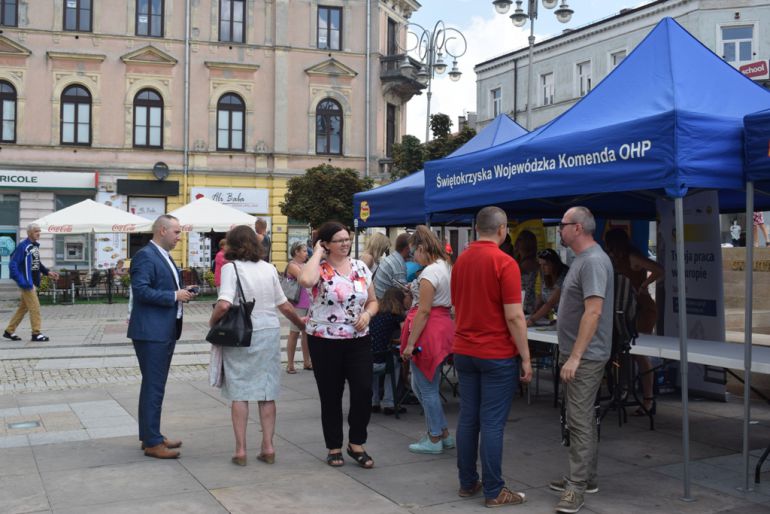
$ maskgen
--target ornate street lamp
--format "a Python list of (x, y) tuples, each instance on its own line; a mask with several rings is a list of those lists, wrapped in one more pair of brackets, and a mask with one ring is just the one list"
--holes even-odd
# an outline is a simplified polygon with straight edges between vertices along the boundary
[[(523, 27), (529, 19), (530, 25), (530, 34), (528, 40), (528, 60), (527, 99), (526, 128), (532, 130), (532, 121), (531, 116), (532, 98), (531, 91), (533, 83), (533, 52), (535, 40), (534, 31), (534, 21), (537, 17), (538, 5), (538, 0), (527, 0), (528, 8), (526, 12), (522, 9), (523, 0), (516, 0), (516, 8), (514, 12), (510, 17), (515, 27)], [(554, 13), (560, 23), (569, 23), (574, 12), (567, 4), (566, 0), (562, 0), (558, 9)], [(506, 14), (509, 10), (513, 2), (512, 0), (495, 0), (492, 2), (498, 14)], [(555, 8), (559, 0), (542, 0), (543, 7), (547, 9), (551, 9)]]
[[(427, 30), (418, 24), (409, 22), (404, 28), (407, 32), (407, 48), (400, 48), (407, 53), (416, 50), (421, 66), (416, 76), (419, 81), (427, 85), (427, 105), (425, 142), (429, 141), (430, 131), (431, 99), (432, 95), (431, 83), (435, 75), (443, 75), (449, 67), (444, 59), (445, 55), (452, 59), (452, 67), (448, 74), (449, 78), (456, 83), (461, 77), (462, 73), (459, 69), (457, 59), (463, 56), (467, 50), (467, 42), (465, 36), (457, 29), (450, 27), (446, 27), (444, 21), (438, 20), (432, 30)], [(401, 66), (402, 70), (411, 65), (407, 56)], [(415, 44), (410, 47), (408, 40), (410, 35), (414, 37)]]

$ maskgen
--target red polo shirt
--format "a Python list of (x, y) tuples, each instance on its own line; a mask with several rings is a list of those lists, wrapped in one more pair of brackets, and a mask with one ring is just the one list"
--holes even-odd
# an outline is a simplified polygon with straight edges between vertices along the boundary
[(487, 359), (503, 359), (518, 355), (518, 351), (509, 332), (505, 318), (503, 305), (521, 303), (521, 279), (519, 267), (515, 260), (500, 250), (493, 241), (474, 241), (458, 258), (452, 270), (451, 285), (451, 294), (456, 316), (455, 323), (456, 327), (453, 348), (454, 353)]

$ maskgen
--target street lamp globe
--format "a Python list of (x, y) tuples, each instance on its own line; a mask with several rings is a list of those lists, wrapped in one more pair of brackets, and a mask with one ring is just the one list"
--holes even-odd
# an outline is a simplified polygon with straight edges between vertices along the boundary
[(524, 13), (522, 9), (517, 9), (515, 13), (509, 17), (510, 18), (514, 26), (518, 28), (523, 27), (526, 23), (529, 17)]
[(575, 12), (571, 9), (570, 9), (566, 2), (562, 2), (562, 3), (559, 7), (555, 12), (555, 14), (559, 22), (563, 23), (567, 23), (571, 20), (572, 14)]
[(418, 81), (424, 84), (425, 84), (429, 81), (430, 75), (428, 71), (426, 70), (426, 66), (423, 66), (419, 71), (416, 76)]
[(552, 9), (555, 8), (558, 3), (558, 0), (542, 0), (542, 4), (544, 8), (548, 9)]
[(411, 63), (408, 56), (405, 55), (405, 56), (400, 66), (400, 69), (405, 72), (409, 70), (413, 70), (415, 68), (414, 67)]
[(509, 10), (512, 4), (512, 0), (494, 0), (493, 3), (497, 13), (502, 14), (506, 14)]
[(437, 57), (436, 61), (433, 66), (436, 73), (440, 75), (444, 73), (445, 72), (447, 68), (447, 64), (444, 62), (443, 58), (443, 54), (439, 51)]
[(453, 61), (453, 66), (450, 72), (449, 71), (449, 76), (452, 81), (456, 82), (460, 80), (462, 73), (460, 72), (457, 64), (458, 64), (456, 60)]

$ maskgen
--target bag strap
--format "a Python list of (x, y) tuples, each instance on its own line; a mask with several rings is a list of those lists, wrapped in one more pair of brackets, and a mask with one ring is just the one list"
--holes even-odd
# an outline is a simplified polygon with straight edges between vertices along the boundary
[(245, 305), (246, 303), (245, 294), (244, 294), (237, 269), (237, 265), (234, 261), (233, 264), (235, 272), (237, 284), (237, 292), (240, 302)]

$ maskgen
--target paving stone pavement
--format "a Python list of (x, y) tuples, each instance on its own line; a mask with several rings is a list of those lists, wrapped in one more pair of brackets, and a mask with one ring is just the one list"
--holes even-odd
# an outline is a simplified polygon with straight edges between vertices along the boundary
[[(61, 390), (120, 383), (136, 383), (141, 377), (131, 341), (126, 338), (126, 304), (94, 304), (42, 306), (43, 331), (52, 341), (42, 343), (29, 341), (29, 323), (27, 318), (16, 331), (24, 340), (17, 342), (0, 339), (0, 393)], [(211, 308), (210, 300), (186, 304), (183, 334), (177, 344), (169, 378), (172, 382), (206, 378), (210, 344), (205, 342)], [(0, 322), (2, 330), (16, 307), (15, 302), (1, 302), (0, 307)], [(283, 318), (281, 331), (284, 361), (286, 360), (285, 347), (289, 324)], [(302, 355), (298, 348), (298, 359)]]

